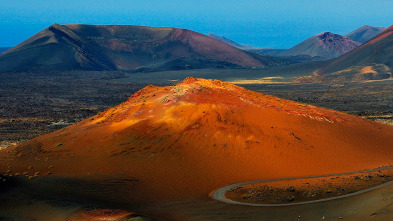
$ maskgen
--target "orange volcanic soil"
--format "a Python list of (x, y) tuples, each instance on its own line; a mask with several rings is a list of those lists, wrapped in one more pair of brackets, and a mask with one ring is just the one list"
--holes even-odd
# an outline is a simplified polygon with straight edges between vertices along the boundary
[(93, 221), (117, 221), (136, 220), (152, 220), (150, 219), (144, 218), (144, 217), (134, 213), (122, 210), (102, 209), (96, 209), (92, 210), (84, 209), (85, 210), (76, 211), (75, 214), (74, 214), (67, 218), (67, 221), (84, 221), (88, 220)]
[(73, 217), (70, 218), (70, 220), (117, 220), (121, 220), (133, 214), (130, 212), (119, 210), (97, 209), (99, 210), (94, 210), (82, 211)]
[(390, 165), (393, 161), (393, 128), (388, 126), (339, 112), (258, 93), (227, 83), (216, 80), (188, 78), (175, 86), (165, 87), (148, 86), (132, 96), (125, 102), (93, 117), (63, 129), (0, 151), (0, 174), (11, 176), (25, 177), (26, 181), (39, 185), (45, 185), (53, 180), (68, 180), (55, 187), (66, 188), (70, 181), (92, 181), (69, 186), (76, 189), (65, 193), (70, 194), (80, 191), (87, 195), (125, 202), (149, 202), (170, 199), (181, 199), (206, 196), (215, 189), (234, 183), (255, 180), (309, 176), (364, 170)]

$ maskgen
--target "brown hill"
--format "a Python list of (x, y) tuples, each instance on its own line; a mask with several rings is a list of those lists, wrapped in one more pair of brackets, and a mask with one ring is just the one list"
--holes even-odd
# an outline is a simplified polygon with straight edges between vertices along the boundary
[(0, 55), (0, 71), (36, 71), (55, 70), (59, 71), (78, 70), (158, 70), (192, 69), (214, 67), (263, 67), (277, 64), (275, 59), (267, 57), (249, 54), (215, 39), (199, 33), (184, 29), (172, 28), (158, 28), (124, 25), (64, 25), (54, 24), (6, 52)]
[(220, 81), (189, 78), (174, 86), (166, 87), (148, 86), (132, 96), (125, 102), (91, 118), (57, 131), (0, 151), (0, 173), (21, 179), (32, 185), (41, 186), (41, 191), (47, 192), (57, 190), (58, 195), (77, 196), (101, 201), (147, 205), (153, 205), (164, 200), (181, 200), (207, 197), (210, 192), (220, 187), (235, 183), (254, 180), (329, 174), (375, 168), (393, 163), (392, 141), (393, 128), (357, 117), (335, 111), (286, 100), (250, 91), (234, 85)]
[(336, 34), (329, 32), (325, 32), (320, 34), (319, 34), (308, 39), (289, 49), (279, 53), (278, 56), (308, 56), (312, 57), (319, 58), (319, 60), (324, 60), (337, 57), (346, 53), (358, 47), (361, 43), (352, 40), (346, 37)]
[(365, 25), (353, 31), (346, 35), (344, 36), (361, 43), (365, 43), (373, 38), (379, 34), (387, 28), (381, 27), (375, 27), (367, 25)]
[(393, 25), (371, 40), (352, 51), (338, 58), (322, 63), (312, 76), (301, 77), (296, 80), (298, 82), (328, 82), (337, 81), (341, 82), (346, 81), (357, 81), (380, 80), (392, 79), (393, 57)]

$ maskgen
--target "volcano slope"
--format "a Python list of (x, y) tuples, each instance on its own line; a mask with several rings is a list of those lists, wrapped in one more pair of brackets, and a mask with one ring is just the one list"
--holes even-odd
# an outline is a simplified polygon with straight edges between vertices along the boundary
[[(312, 176), (342, 173), (388, 166), (393, 162), (393, 152), (392, 127), (339, 112), (258, 93), (222, 81), (188, 78), (175, 86), (165, 87), (148, 86), (133, 95), (125, 102), (95, 116), (60, 130), (0, 151), (0, 172), (7, 182), (21, 182), (36, 194), (81, 199), (120, 209), (131, 209), (137, 212), (159, 218), (174, 220), (196, 220), (276, 217), (286, 211), (285, 216), (296, 216), (301, 209), (282, 208), (266, 211), (249, 209), (247, 215), (243, 207), (217, 202), (208, 197), (209, 193), (221, 187), (236, 183), (256, 180)], [(361, 211), (370, 199), (376, 209), (385, 208), (374, 195), (358, 201), (356, 205), (352, 204), (352, 209)], [(322, 204), (323, 212), (345, 212), (346, 201), (339, 201), (345, 204), (337, 210), (332, 204)], [(314, 205), (308, 205), (303, 212), (310, 217), (320, 217), (320, 210), (308, 210)]]
[(387, 28), (381, 27), (375, 27), (367, 25), (365, 25), (351, 32), (344, 36), (361, 43), (365, 43), (373, 38), (379, 34)]

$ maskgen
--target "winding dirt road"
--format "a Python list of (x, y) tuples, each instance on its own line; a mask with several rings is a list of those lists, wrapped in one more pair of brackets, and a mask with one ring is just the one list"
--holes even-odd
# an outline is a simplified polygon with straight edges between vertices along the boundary
[(232, 200), (225, 197), (225, 193), (231, 189), (238, 186), (256, 183), (268, 182), (277, 181), (291, 180), (302, 179), (319, 178), (333, 176), (349, 175), (351, 174), (372, 172), (389, 169), (393, 169), (393, 166), (388, 166), (386, 167), (381, 167), (367, 170), (350, 172), (333, 174), (321, 175), (302, 177), (285, 178), (273, 179), (262, 180), (250, 181), (239, 183), (229, 185), (218, 189), (212, 192), (210, 195), (213, 199), (226, 203), (238, 205), (254, 206), (265, 207), (271, 207), (290, 206), (297, 205), (308, 204), (327, 201), (344, 198), (352, 196), (361, 194), (367, 192), (393, 184), (393, 180), (376, 186), (355, 192), (335, 197), (328, 198), (309, 201), (294, 203), (272, 204), (266, 204), (246, 203)]

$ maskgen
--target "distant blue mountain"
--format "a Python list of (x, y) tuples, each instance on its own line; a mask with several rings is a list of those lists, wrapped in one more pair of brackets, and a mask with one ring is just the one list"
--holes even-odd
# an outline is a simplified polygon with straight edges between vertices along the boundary
[(6, 51), (10, 48), (12, 47), (0, 47), (0, 54)]

